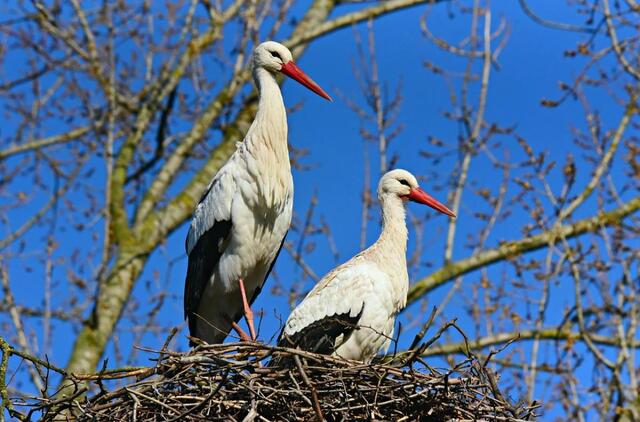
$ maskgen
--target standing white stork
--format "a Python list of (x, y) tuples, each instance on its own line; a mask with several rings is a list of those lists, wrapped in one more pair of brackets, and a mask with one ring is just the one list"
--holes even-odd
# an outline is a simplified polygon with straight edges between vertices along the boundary
[(254, 49), (252, 67), (253, 77), (259, 92), (259, 102), (256, 116), (244, 139), (230, 158), (214, 177), (196, 208), (186, 240), (188, 267), (185, 284), (184, 311), (189, 325), (190, 335), (211, 343), (221, 343), (233, 327), (246, 341), (247, 337), (236, 323), (245, 315), (252, 339), (256, 337), (250, 305), (259, 293), (280, 251), (291, 222), (293, 194), (293, 183), (289, 159), (286, 112), (280, 89), (275, 77), (278, 72), (285, 74), (324, 98), (332, 99), (293, 62), (291, 53), (284, 45), (268, 40)]
[(338, 355), (344, 358), (369, 362), (382, 348), (387, 349), (393, 334), (396, 315), (406, 305), (408, 286), (406, 255), (408, 233), (405, 220), (405, 202), (409, 200), (427, 205), (442, 213), (455, 217), (454, 213), (421, 189), (415, 177), (405, 170), (397, 169), (386, 173), (379, 182), (378, 196), (382, 209), (382, 233), (374, 244), (324, 276), (293, 311), (287, 320), (279, 341), (279, 346), (296, 347), (317, 353)]

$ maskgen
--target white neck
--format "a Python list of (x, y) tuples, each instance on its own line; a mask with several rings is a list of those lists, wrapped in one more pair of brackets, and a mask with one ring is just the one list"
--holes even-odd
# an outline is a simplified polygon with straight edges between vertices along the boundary
[(385, 253), (390, 254), (397, 254), (396, 259), (399, 259), (401, 254), (403, 263), (406, 259), (406, 255), (408, 231), (406, 226), (405, 215), (405, 207), (402, 199), (395, 195), (388, 195), (380, 198), (382, 209), (382, 231), (377, 243), (385, 249)]
[(406, 274), (406, 256), (408, 232), (405, 221), (405, 210), (403, 202), (399, 197), (389, 195), (380, 199), (382, 210), (382, 230), (380, 236), (372, 246), (362, 253), (382, 265), (382, 267), (388, 269), (389, 275)]
[(260, 67), (256, 67), (253, 72), (253, 76), (259, 92), (259, 102), (256, 116), (247, 134), (246, 138), (249, 142), (248, 149), (260, 148), (264, 145), (273, 152), (278, 160), (285, 160), (288, 164), (287, 126), (286, 112), (280, 88), (272, 74), (268, 71)]
[(407, 242), (408, 232), (405, 221), (405, 210), (403, 202), (400, 198), (394, 195), (393, 197), (380, 198), (382, 209), (382, 213), (383, 225), (381, 234), (377, 241), (362, 254), (368, 259), (376, 262), (387, 275), (395, 287), (393, 291), (396, 296), (395, 299), (398, 311), (406, 305), (406, 296), (408, 288), (408, 276), (406, 258)]

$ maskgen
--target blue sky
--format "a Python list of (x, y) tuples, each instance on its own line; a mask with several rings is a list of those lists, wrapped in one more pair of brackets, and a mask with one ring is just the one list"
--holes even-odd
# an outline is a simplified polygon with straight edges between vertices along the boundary
[[(356, 115), (348, 109), (337, 93), (364, 104), (352, 71), (352, 61), (357, 60), (354, 39), (355, 30), (366, 40), (365, 26), (340, 30), (315, 42), (297, 63), (334, 97), (334, 103), (325, 102), (291, 80), (284, 83), (283, 94), (288, 107), (303, 101), (304, 107), (289, 116), (289, 141), (296, 147), (310, 150), (310, 155), (303, 160), (311, 169), (295, 173), (295, 212), (302, 217), (313, 194), (318, 194), (315, 223), (323, 219), (330, 225), (342, 262), (359, 251), (362, 182), (364, 169), (362, 140), (359, 134), (360, 123)], [(566, 59), (564, 51), (572, 48), (586, 35), (545, 28), (525, 16), (516, 2), (495, 2), (492, 8), (494, 29), (502, 18), (510, 25), (511, 35), (499, 59), (500, 69), (492, 69), (485, 120), (512, 127), (538, 151), (546, 151), (550, 157), (562, 163), (567, 152), (574, 150), (571, 126), (584, 127), (583, 110), (577, 101), (569, 100), (557, 108), (541, 107), (540, 99), (559, 97), (558, 81), (570, 82), (584, 65), (584, 59)], [(450, 70), (464, 71), (464, 61), (441, 50), (422, 36), (418, 22), (425, 9), (421, 6), (383, 17), (373, 24), (381, 80), (388, 83), (392, 92), (400, 82), (403, 99), (400, 117), (405, 129), (391, 145), (389, 155), (399, 154), (398, 166), (420, 175), (429, 175), (433, 170), (443, 175), (440, 180), (423, 180), (423, 187), (445, 203), (448, 192), (434, 190), (435, 185), (442, 185), (455, 167), (455, 152), (434, 169), (418, 152), (429, 148), (427, 139), (431, 136), (444, 140), (452, 150), (456, 144), (457, 126), (442, 115), (451, 109), (448, 90), (441, 78), (428, 72), (422, 64), (426, 59)], [(187, 225), (170, 236), (149, 262), (134, 294), (142, 301), (157, 288), (167, 288), (172, 294), (158, 317), (169, 326), (182, 324), (182, 293), (186, 262), (183, 251)], [(434, 6), (428, 20), (432, 31), (451, 42), (459, 41), (468, 35), (468, 20), (449, 4)], [(459, 231), (453, 257), (460, 260), (471, 252), (464, 247), (466, 236), (477, 231), (476, 223), (467, 224), (474, 212), (487, 209), (475, 196), (465, 191), (459, 215)], [(277, 334), (277, 314), (286, 317), (288, 310), (285, 300), (268, 294), (268, 285), (253, 307), (265, 311), (261, 332), (264, 339)], [(424, 254), (440, 265), (447, 221), (444, 215), (429, 219), (425, 229)], [(14, 280), (23, 279), (14, 285), (16, 297), (23, 303), (40, 304), (42, 299), (35, 294), (29, 279), (42, 273), (25, 273), (23, 266), (10, 263)], [(325, 238), (315, 237), (316, 249), (304, 257), (316, 273), (322, 275), (336, 265)], [(535, 11), (548, 19), (581, 24), (573, 8), (553, 2), (537, 2)], [(607, 128), (617, 124), (621, 109), (606, 96), (596, 91), (588, 93)], [(68, 327), (56, 326), (50, 360), (62, 364), (67, 360), (73, 334)], [(487, 245), (496, 246), (499, 240), (517, 239), (520, 235), (518, 226), (526, 223), (525, 213), (514, 216), (506, 225), (497, 225)], [(473, 181), (497, 190), (496, 174), (486, 159), (477, 159), (471, 169)], [(279, 280), (286, 286), (300, 274), (284, 251), (275, 268)], [(457, 317), (473, 333), (471, 321), (461, 311), (466, 303), (457, 296), (445, 310), (443, 320)], [(513, 159), (522, 158), (522, 153), (512, 136), (504, 139), (495, 155), (502, 156), (508, 150)], [(165, 338), (162, 334), (144, 336), (142, 346), (159, 348)], [(560, 287), (552, 304), (561, 308), (571, 303), (567, 292)], [(448, 285), (428, 295), (429, 308), (441, 301), (448, 290)], [(378, 219), (374, 218), (368, 227), (368, 243), (373, 242), (379, 232)], [(74, 246), (74, 240), (63, 234), (62, 254)], [(583, 217), (593, 211), (595, 202), (591, 201), (576, 214)], [(506, 267), (500, 264), (490, 269), (491, 277), (499, 278)], [(374, 169), (377, 162), (376, 145), (368, 145)], [(577, 186), (582, 187), (590, 172), (579, 172)], [(186, 349), (183, 329), (176, 343), (178, 349)], [(477, 280), (477, 275), (469, 275), (463, 282), (464, 289)], [(411, 212), (424, 219), (425, 211), (411, 204)], [(59, 272), (53, 276), (58, 283), (65, 284), (65, 273)], [(429, 274), (429, 268), (420, 268), (414, 276), (420, 277)], [(130, 348), (128, 336), (123, 334), (121, 348)], [(413, 338), (410, 330), (402, 336), (404, 345)], [(420, 307), (414, 306), (407, 313), (420, 316)], [(358, 7), (349, 6), (338, 9), (341, 14)], [(371, 180), (375, 186), (379, 175), (373, 171)], [(129, 322), (125, 320), (120, 327), (126, 333)], [(28, 236), (41, 236), (45, 227)], [(519, 347), (528, 354), (528, 342)], [(557, 171), (550, 180), (560, 182)], [(4, 129), (1, 136), (10, 136), (10, 131)], [(12, 222), (17, 225), (20, 217), (15, 215)], [(168, 262), (176, 260), (169, 273)], [(110, 346), (108, 355), (113, 357), (114, 349)], [(145, 355), (140, 355), (139, 362), (145, 363)], [(414, 244), (409, 240), (410, 253)], [(477, 86), (471, 97), (477, 96)], [(582, 375), (588, 377), (588, 367)]]

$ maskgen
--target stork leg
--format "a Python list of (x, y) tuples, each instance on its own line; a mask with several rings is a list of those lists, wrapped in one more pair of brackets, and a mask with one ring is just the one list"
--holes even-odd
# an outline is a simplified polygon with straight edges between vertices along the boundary
[(242, 330), (240, 326), (235, 322), (231, 321), (231, 325), (234, 330), (238, 335), (239, 336), (241, 341), (246, 342), (250, 342), (251, 338), (246, 334), (244, 330)]
[(254, 342), (257, 338), (254, 326), (254, 316), (247, 299), (243, 279), (239, 277), (239, 284), (243, 303), (244, 311), (245, 318), (250, 332), (251, 338)]

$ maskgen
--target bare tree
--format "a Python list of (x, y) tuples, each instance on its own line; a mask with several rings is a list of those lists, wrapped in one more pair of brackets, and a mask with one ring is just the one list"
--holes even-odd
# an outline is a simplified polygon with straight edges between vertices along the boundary
[[(436, 321), (441, 325), (456, 317), (471, 320), (469, 346), (480, 356), (491, 356), (497, 347), (510, 346), (491, 360), (514, 396), (530, 401), (540, 399), (578, 420), (597, 414), (602, 418), (640, 419), (637, 406), (638, 234), (640, 151), (634, 131), (638, 125), (639, 40), (634, 30), (640, 9), (636, 2), (578, 1), (564, 6), (584, 22), (579, 25), (551, 21), (537, 15), (532, 5), (520, 0), (521, 9), (545, 30), (579, 34), (577, 46), (563, 55), (582, 64), (581, 72), (541, 98), (541, 105), (562, 113), (568, 103), (581, 105), (583, 113), (572, 115), (571, 152), (563, 157), (552, 156), (537, 142), (519, 136), (517, 122), (492, 122), (487, 113), (492, 101), (491, 81), (510, 36), (510, 22), (496, 17), (489, 0), (454, 1), (445, 6), (469, 27), (462, 41), (439, 37), (429, 18), (443, 6), (432, 0), (392, 0), (380, 2), (315, 0), (303, 7), (290, 0), (178, 1), (160, 6), (148, 1), (87, 4), (72, 2), (7, 2), (2, 5), (0, 96), (5, 123), (0, 142), (0, 266), (3, 362), (0, 369), (3, 406), (11, 396), (56, 393), (41, 364), (64, 366), (46, 359), (55, 342), (73, 341), (70, 358), (60, 373), (89, 374), (101, 368), (105, 354), (121, 366), (136, 362), (136, 346), (153, 334), (159, 346), (180, 318), (168, 322), (159, 317), (162, 309), (179, 300), (167, 294), (174, 264), (182, 257), (167, 249), (166, 240), (187, 221), (206, 185), (241, 140), (253, 118), (257, 102), (247, 67), (248, 54), (258, 40), (277, 37), (298, 57), (315, 41), (350, 25), (367, 24), (366, 38), (356, 35), (358, 58), (354, 66), (363, 99), (344, 99), (360, 120), (366, 161), (360, 241), (363, 246), (374, 213), (371, 182), (395, 163), (394, 144), (402, 129), (402, 82), (388, 76), (376, 61), (375, 19), (419, 4), (425, 45), (435, 45), (459, 61), (458, 69), (424, 58), (425, 78), (439, 77), (450, 90), (450, 103), (440, 118), (448, 119), (458, 133), (445, 140), (427, 132), (428, 141), (417, 146), (432, 170), (428, 180), (448, 195), (448, 202), (461, 218), (450, 222), (442, 234), (426, 233), (423, 215), (410, 215), (416, 244), (410, 259), (413, 282), (403, 323), (423, 337)], [(337, 260), (338, 250), (314, 197), (304, 211), (298, 211), (286, 250), (298, 269), (283, 282), (278, 278), (272, 293), (288, 295), (292, 304), (318, 275), (307, 259), (321, 236)], [(464, 340), (444, 332), (443, 341), (421, 351), (424, 356), (446, 360), (465, 351)], [(41, 306), (26, 306), (16, 293), (19, 282), (44, 292)], [(430, 319), (422, 315), (437, 288), (446, 292)], [(423, 257), (421, 245), (429, 240), (443, 244), (441, 256)], [(10, 373), (27, 370), (32, 386), (12, 386)], [(166, 263), (161, 272), (148, 271), (149, 261), (158, 257)], [(9, 355), (43, 358), (12, 365)], [(304, 151), (294, 149), (292, 162), (300, 168)], [(464, 205), (470, 201), (477, 205), (472, 212)]]

